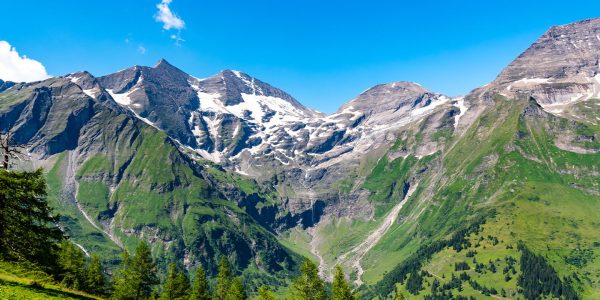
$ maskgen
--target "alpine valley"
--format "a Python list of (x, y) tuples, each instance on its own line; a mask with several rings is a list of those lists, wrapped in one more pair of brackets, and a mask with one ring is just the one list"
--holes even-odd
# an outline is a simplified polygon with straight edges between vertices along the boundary
[[(492, 82), (458, 98), (438, 94), (416, 83), (402, 81), (373, 86), (329, 115), (307, 108), (287, 93), (239, 71), (226, 70), (206, 79), (195, 78), (162, 59), (153, 67), (137, 66), (98, 78), (85, 71), (31, 83), (0, 82), (0, 130), (12, 129), (16, 143), (26, 145), (30, 158), (19, 167), (29, 169), (43, 167), (48, 185), (48, 200), (60, 215), (59, 225), (85, 253), (99, 253), (107, 266), (119, 262), (122, 248), (132, 251), (140, 240), (148, 241), (161, 271), (175, 261), (191, 272), (201, 264), (210, 276), (216, 274), (220, 256), (227, 256), (234, 269), (252, 289), (264, 285), (284, 290), (305, 257), (318, 264), (320, 275), (330, 282), (333, 268), (340, 264), (362, 297), (384, 299), (397, 291), (416, 299), (448, 299), (448, 295), (481, 298), (600, 298), (600, 19), (590, 19), (551, 28), (508, 66)], [(531, 295), (532, 283), (540, 292)]]

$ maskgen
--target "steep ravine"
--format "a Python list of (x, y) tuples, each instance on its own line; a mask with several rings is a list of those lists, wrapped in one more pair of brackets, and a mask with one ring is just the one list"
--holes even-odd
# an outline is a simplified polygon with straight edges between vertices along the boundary
[(365, 240), (348, 252), (343, 254), (337, 259), (337, 263), (342, 264), (346, 264), (350, 263), (351, 268), (357, 270), (357, 277), (354, 282), (358, 286), (363, 285), (362, 276), (364, 272), (361, 262), (366, 253), (372, 249), (387, 232), (396, 221), (398, 217), (399, 212), (415, 190), (417, 189), (418, 183), (411, 186), (403, 199), (400, 200), (390, 211), (385, 217), (380, 225), (376, 229), (371, 232)]
[[(99, 231), (103, 233), (111, 239), (115, 244), (121, 248), (123, 248), (123, 244), (118, 237), (105, 230), (96, 224), (93, 219), (85, 210), (78, 200), (78, 192), (79, 186), (77, 180), (75, 179), (76, 169), (78, 167), (76, 162), (78, 157), (77, 150), (73, 150), (71, 151), (67, 151), (67, 165), (66, 169), (65, 180), (64, 193), (66, 198), (75, 203), (78, 210), (90, 224), (92, 226)], [(81, 247), (83, 246), (77, 245)]]

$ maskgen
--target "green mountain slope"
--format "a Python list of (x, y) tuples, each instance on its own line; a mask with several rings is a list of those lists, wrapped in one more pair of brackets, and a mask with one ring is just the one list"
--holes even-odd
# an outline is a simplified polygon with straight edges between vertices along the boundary
[[(431, 294), (431, 286), (435, 280), (442, 286), (449, 283), (464, 271), (455, 264), (466, 262), (469, 266), (464, 270), (478, 291), (465, 279), (459, 287), (447, 287), (453, 294), (480, 297), (490, 293), (482, 293), (482, 286), (511, 297), (523, 293), (523, 287), (517, 284), (517, 279), (529, 270), (520, 261), (523, 251), (518, 249), (518, 244), (543, 258), (556, 273), (558, 278), (586, 298), (598, 298), (600, 273), (597, 213), (600, 208), (599, 178), (600, 153), (583, 154), (562, 150), (556, 146), (556, 141), (573, 132), (572, 141), (578, 142), (585, 136), (598, 140), (599, 130), (582, 123), (557, 117), (544, 112), (534, 100), (512, 99), (496, 96), (493, 105), (454, 143), (450, 143), (440, 159), (443, 169), (441, 175), (433, 174), (426, 181), (430, 191), (423, 190), (421, 203), (414, 206), (406, 205), (401, 212), (405, 221), (397, 224), (365, 258), (373, 267), (364, 276), (379, 282), (374, 290), (384, 295), (397, 288), (414, 290), (414, 281), (410, 284), (409, 276), (423, 277), (419, 297)], [(478, 219), (485, 218), (481, 227), (464, 235), (465, 243), (457, 249), (449, 244), (436, 247), (435, 240), (448, 240), (448, 236)], [(416, 255), (408, 256), (410, 249), (419, 248)], [(581, 144), (590, 149), (597, 149), (596, 144)], [(483, 263), (486, 267), (477, 271), (476, 264)], [(417, 266), (406, 267), (411, 262), (419, 261)], [(392, 269), (394, 260), (401, 262)]]
[[(211, 274), (216, 272), (217, 263), (221, 256), (227, 256), (234, 267), (258, 285), (265, 280), (270, 284), (278, 285), (294, 271), (299, 256), (281, 245), (273, 234), (237, 204), (251, 194), (257, 205), (266, 205), (273, 200), (261, 194), (257, 185), (251, 181), (229, 174), (208, 162), (193, 159), (182, 151), (178, 144), (161, 131), (147, 124), (100, 96), (95, 98), (88, 97), (68, 79), (60, 78), (28, 85), (3, 93), (0, 99), (3, 120), (16, 121), (15, 135), (20, 141), (32, 144), (32, 164), (46, 167), (49, 187), (49, 200), (61, 215), (61, 225), (77, 244), (88, 252), (100, 254), (105, 261), (116, 263), (123, 248), (132, 251), (141, 238), (151, 243), (160, 268), (164, 270), (171, 261), (181, 263), (191, 270), (201, 263)], [(23, 118), (42, 119), (42, 122), (19, 122)], [(63, 138), (69, 143), (56, 143)], [(65, 123), (65, 119), (74, 121)]]

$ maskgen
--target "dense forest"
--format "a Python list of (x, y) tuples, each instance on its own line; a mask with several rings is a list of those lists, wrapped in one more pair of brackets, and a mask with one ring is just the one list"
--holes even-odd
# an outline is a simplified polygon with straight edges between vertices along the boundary
[(538, 299), (542, 297), (552, 297), (562, 299), (578, 299), (577, 295), (570, 285), (562, 281), (553, 268), (548, 264), (544, 258), (531, 252), (522, 242), (518, 247), (522, 254), (520, 261), (522, 273), (518, 279), (518, 284), (523, 288), (523, 293), (527, 299)]

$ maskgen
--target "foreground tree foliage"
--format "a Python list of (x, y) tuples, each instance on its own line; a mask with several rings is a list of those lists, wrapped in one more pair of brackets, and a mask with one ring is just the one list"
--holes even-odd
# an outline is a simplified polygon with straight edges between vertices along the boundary
[(247, 294), (246, 293), (245, 288), (240, 278), (238, 277), (237, 277), (232, 280), (230, 290), (227, 295), (226, 299), (231, 300), (244, 300), (248, 298)]
[(61, 249), (58, 256), (58, 263), (61, 270), (61, 275), (62, 279), (61, 283), (67, 287), (79, 290), (87, 290), (87, 284), (86, 263), (84, 253), (72, 243), (68, 241), (64, 241), (60, 246)]
[(342, 268), (338, 265), (336, 265), (334, 273), (334, 278), (332, 286), (332, 295), (331, 300), (353, 300), (357, 297), (354, 295), (350, 286), (346, 280)]
[(0, 171), (0, 260), (29, 262), (41, 267), (59, 281), (63, 286), (97, 295), (105, 295), (107, 282), (99, 258), (95, 255), (89, 262), (82, 250), (73, 243), (67, 240), (56, 224), (58, 217), (53, 215), (53, 211), (45, 199), (46, 193), (46, 183), (41, 169), (33, 172), (11, 171), (4, 169)]
[(159, 299), (163, 300), (167, 300), (171, 299), (176, 300), (180, 300), (189, 298), (189, 292), (190, 288), (189, 281), (185, 273), (179, 270), (173, 262), (169, 267), (168, 275), (163, 286), (163, 290), (161, 295)]
[(147, 243), (143, 241), (137, 246), (134, 257), (129, 257), (126, 251), (124, 252), (123, 261), (120, 269), (116, 273), (114, 281), (114, 292), (112, 296), (113, 299), (147, 299), (152, 293), (153, 286), (159, 283), (156, 273), (156, 266), (152, 258), (150, 249)]
[(20, 260), (33, 262), (50, 269), (56, 266), (56, 253), (58, 249), (58, 244), (63, 238), (63, 232), (55, 225), (57, 218), (45, 199), (46, 193), (46, 184), (41, 169), (33, 172), (14, 172), (0, 169), (0, 257), (7, 260)]
[(95, 254), (88, 263), (88, 261), (81, 250), (76, 245), (69, 241), (65, 241), (60, 244), (60, 250), (58, 257), (59, 278), (61, 278), (61, 284), (66, 287), (90, 293), (96, 295), (106, 295), (106, 289), (107, 282), (99, 259)]
[(265, 286), (261, 286), (258, 291), (258, 300), (276, 300), (275, 296), (273, 294), (269, 289), (269, 288)]
[(306, 258), (303, 263), (301, 267), (301, 274), (294, 282), (292, 288), (292, 299), (319, 300), (326, 299), (327, 297), (324, 286), (324, 281), (319, 277), (318, 273), (318, 269), (316, 265), (312, 262)]
[(210, 288), (205, 272), (202, 266), (200, 265), (196, 268), (196, 273), (190, 299), (195, 300), (208, 300), (212, 299)]
[(228, 260), (224, 257), (221, 257), (219, 264), (216, 289), (215, 294), (215, 299), (219, 300), (223, 300), (227, 299), (227, 295), (228, 295), (232, 280), (232, 276)]
[(86, 280), (87, 291), (92, 294), (97, 295), (105, 295), (107, 291), (107, 282), (99, 257), (96, 255), (92, 255), (91, 260), (87, 269), (87, 276)]

